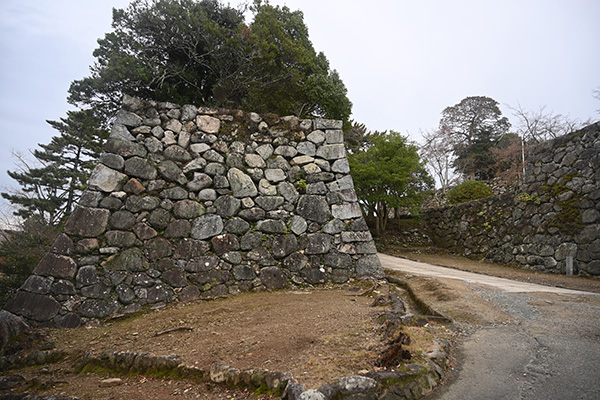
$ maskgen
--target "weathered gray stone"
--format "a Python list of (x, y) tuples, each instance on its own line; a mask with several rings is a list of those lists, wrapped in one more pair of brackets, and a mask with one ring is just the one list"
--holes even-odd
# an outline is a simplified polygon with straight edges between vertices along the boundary
[[(345, 377), (338, 380), (337, 383), (340, 389), (340, 392), (343, 397), (357, 394), (361, 394), (365, 396), (369, 393), (375, 394), (374, 393), (379, 385), (374, 379), (368, 377), (362, 376), (352, 376), (348, 377)], [(369, 398), (368, 396), (363, 398)]]
[(178, 258), (188, 260), (197, 258), (202, 256), (208, 252), (210, 248), (209, 244), (203, 241), (186, 238), (187, 239), (183, 239), (175, 249), (174, 256)]
[(125, 161), (125, 173), (132, 176), (147, 180), (151, 180), (156, 178), (157, 174), (156, 168), (150, 164), (149, 160), (139, 157), (131, 157)]
[(328, 252), (331, 248), (332, 241), (332, 237), (329, 235), (321, 233), (316, 233), (307, 235), (306, 254), (324, 254)]
[(227, 172), (227, 176), (234, 196), (238, 198), (248, 197), (252, 197), (257, 196), (258, 192), (251, 178), (240, 170), (236, 168), (232, 168)]
[(293, 216), (290, 222), (290, 228), (293, 233), (297, 235), (300, 235), (307, 231), (308, 225), (305, 219), (300, 216), (296, 215), (294, 216)]
[(304, 195), (299, 198), (296, 213), (307, 220), (322, 223), (328, 222), (331, 218), (330, 208), (324, 196), (310, 195)]
[(314, 174), (322, 172), (321, 168), (315, 163), (308, 163), (310, 164), (306, 164), (302, 167), (305, 173), (311, 175), (309, 174)]
[(333, 217), (341, 220), (345, 220), (362, 217), (362, 212), (360, 207), (358, 203), (347, 203), (349, 204), (336, 205), (332, 205), (331, 210), (332, 208), (332, 213)]
[(265, 168), (266, 164), (264, 160), (260, 155), (256, 154), (246, 154), (245, 157), (245, 161), (249, 168)]
[(48, 252), (40, 261), (33, 271), (33, 274), (43, 276), (58, 278), (70, 279), (74, 278), (77, 270), (77, 265), (73, 259), (67, 256), (53, 254)]
[(81, 288), (80, 292), (82, 296), (86, 298), (101, 299), (106, 299), (109, 295), (111, 290), (111, 286), (106, 285), (101, 282), (94, 285)]
[(200, 217), (195, 220), (192, 229), (191, 234), (192, 238), (197, 239), (207, 239), (220, 234), (223, 229), (223, 222), (221, 217), (217, 215), (212, 214), (208, 214)]
[(284, 273), (282, 269), (277, 267), (266, 267), (261, 269), (259, 273), (259, 277), (262, 283), (267, 289), (272, 290), (279, 290), (284, 289), (287, 285), (287, 280)]
[(277, 185), (277, 190), (284, 198), (284, 199), (290, 203), (294, 204), (299, 197), (299, 194), (295, 187), (292, 183), (288, 182), (282, 182)]
[(141, 117), (131, 112), (120, 110), (117, 114), (115, 120), (115, 124), (120, 124), (124, 125), (128, 127), (138, 127), (142, 125), (143, 121)]
[(166, 239), (161, 237), (156, 237), (145, 242), (144, 247), (145, 256), (146, 255), (150, 261), (156, 261), (161, 259), (165, 257), (169, 257), (172, 253), (172, 246), (170, 242)]
[(256, 273), (252, 267), (247, 265), (238, 265), (232, 268), (233, 275), (236, 280), (244, 280), (248, 281), (253, 280), (256, 278)]
[(162, 209), (155, 209), (149, 214), (147, 221), (153, 228), (158, 230), (162, 230), (167, 227), (167, 225), (171, 222), (172, 218), (171, 214), (168, 210)]
[(210, 162), (213, 162), (221, 164), (225, 161), (224, 157), (216, 151), (211, 149), (207, 151), (203, 154), (203, 158)]
[(334, 219), (329, 222), (323, 226), (323, 232), (331, 235), (341, 233), (345, 228), (346, 224), (342, 221), (339, 219)]
[(176, 163), (170, 160), (165, 160), (160, 163), (158, 167), (158, 171), (162, 177), (163, 177), (167, 180), (171, 181), (176, 182), (181, 185), (186, 184), (187, 180), (181, 169), (180, 169)]
[(77, 310), (80, 316), (91, 318), (104, 318), (116, 313), (120, 307), (116, 301), (92, 300), (84, 300), (80, 305)]
[(129, 131), (125, 125), (118, 123), (114, 123), (111, 129), (111, 132), (108, 139), (126, 141), (132, 141), (130, 142), (136, 141), (134, 137)]
[(274, 151), (273, 146), (269, 144), (264, 144), (266, 145), (262, 145), (257, 148), (256, 147), (256, 152), (265, 160), (269, 159), (272, 156)]
[(340, 173), (345, 174), (349, 173), (350, 171), (349, 163), (347, 158), (343, 158), (335, 161), (332, 166), (332, 171), (336, 173)]
[(213, 201), (217, 199), (217, 194), (215, 190), (210, 188), (206, 188), (208, 189), (202, 189), (196, 196), (198, 201)]
[(115, 212), (110, 215), (109, 222), (111, 227), (118, 230), (130, 230), (135, 224), (135, 216), (130, 212), (125, 210), (121, 210)]
[(175, 270), (170, 270), (162, 273), (161, 278), (166, 283), (170, 286), (175, 288), (179, 288), (187, 286), (187, 282), (185, 274), (183, 271)]
[(108, 271), (130, 271), (134, 272), (138, 271), (142, 271), (148, 268), (148, 264), (140, 249), (136, 248), (131, 248), (112, 256), (105, 262), (103, 264), (104, 269)]
[(328, 277), (326, 271), (322, 268), (307, 268), (302, 271), (303, 276), (308, 283), (315, 285), (322, 284), (326, 282)]
[(266, 179), (260, 179), (258, 186), (258, 192), (263, 195), (269, 196), (273, 196), (277, 195), (277, 187), (273, 185)]
[(116, 286), (115, 291), (117, 294), (119, 301), (123, 304), (130, 304), (134, 301), (135, 297), (135, 293), (134, 292), (130, 287), (125, 284), (120, 284)]
[(279, 220), (268, 219), (262, 220), (258, 222), (257, 227), (260, 231), (267, 233), (276, 233), (281, 234), (286, 232), (286, 227), (283, 221)]
[(284, 259), (283, 264), (286, 269), (292, 272), (297, 272), (302, 270), (308, 266), (308, 257), (301, 252), (295, 252)]
[(221, 196), (213, 203), (216, 208), (216, 213), (223, 217), (232, 217), (236, 215), (240, 211), (241, 207), (241, 200), (232, 196)]
[(295, 157), (298, 153), (298, 151), (293, 147), (285, 145), (281, 145), (276, 148), (275, 147), (274, 154), (276, 155), (280, 155), (287, 158), (291, 158)]
[(233, 218), (229, 219), (225, 222), (224, 229), (226, 232), (233, 233), (238, 235), (242, 235), (246, 233), (250, 228), (250, 224), (244, 220), (238, 217)]
[(166, 158), (174, 161), (183, 162), (188, 162), (192, 160), (192, 157), (185, 149), (178, 145), (173, 144), (169, 146), (165, 149), (163, 153)]
[(337, 120), (327, 119), (318, 118), (313, 121), (314, 127), (314, 129), (322, 130), (329, 129), (335, 129), (339, 130), (342, 129), (342, 122), (341, 120)]
[(284, 171), (281, 169), (271, 169), (269, 168), (265, 170), (265, 178), (269, 181), (275, 183), (277, 183), (286, 180), (286, 176)]
[(299, 142), (296, 148), (297, 152), (305, 156), (312, 157), (316, 156), (316, 147), (314, 143), (309, 141)]
[(226, 233), (215, 236), (211, 239), (211, 243), (214, 254), (221, 255), (225, 253), (232, 251), (236, 251), (240, 249), (239, 242), (235, 234)]
[(99, 279), (96, 267), (92, 265), (87, 265), (89, 266), (84, 266), (79, 269), (76, 276), (75, 282), (78, 289), (86, 286), (90, 286), (98, 283)]
[(125, 231), (107, 231), (105, 234), (108, 246), (125, 247), (129, 247), (133, 246), (136, 242), (136, 237), (134, 233)]
[(185, 173), (204, 170), (207, 164), (207, 162), (204, 158), (198, 157), (188, 163), (184, 166), (183, 171)]
[(247, 253), (246, 256), (247, 259), (256, 263), (261, 266), (271, 266), (279, 264), (272, 256), (266, 248), (262, 247), (258, 247)]
[(251, 222), (255, 222), (259, 221), (265, 217), (266, 213), (264, 210), (258, 207), (253, 207), (253, 208), (241, 210), (238, 214), (238, 216), (246, 220)]
[(324, 195), (328, 193), (327, 187), (326, 186), (324, 182), (318, 182), (316, 183), (310, 183), (307, 185), (306, 192), (307, 194), (318, 195)]
[(262, 242), (263, 234), (260, 232), (248, 232), (241, 238), (240, 245), (241, 250), (251, 250), (260, 247)]
[(124, 158), (120, 155), (109, 153), (102, 153), (99, 158), (99, 162), (103, 164), (107, 167), (119, 171), (123, 170), (124, 165)]
[(61, 307), (59, 303), (50, 296), (43, 295), (22, 291), (18, 291), (6, 304), (3, 308), (7, 311), (31, 320), (42, 322), (50, 320), (56, 316)]
[(197, 257), (192, 261), (191, 261), (185, 266), (185, 270), (193, 273), (210, 271), (216, 269), (219, 264), (219, 258), (215, 256), (211, 255), (209, 256), (203, 256)]
[(313, 143), (319, 145), (325, 141), (325, 133), (320, 130), (316, 130), (312, 132), (307, 136), (307, 140), (308, 140)]
[(113, 139), (109, 139), (106, 144), (105, 149), (106, 152), (116, 154), (126, 158), (134, 156), (142, 157), (146, 157), (147, 151), (144, 146), (138, 143), (130, 141), (124, 140)]
[[(328, 188), (331, 192), (336, 192), (341, 191), (343, 196), (344, 191), (353, 190), (354, 186), (352, 178), (349, 174), (333, 182), (331, 182), (327, 184)], [(355, 201), (353, 200), (346, 200), (349, 201)]]
[(279, 196), (260, 196), (255, 199), (256, 204), (260, 207), (266, 211), (271, 211), (279, 208), (285, 201), (283, 197)]
[(188, 219), (192, 219), (202, 215), (205, 213), (205, 207), (200, 203), (196, 201), (186, 199), (179, 201), (174, 204), (173, 211), (174, 215), (178, 218)]
[(127, 177), (127, 175), (108, 167), (103, 164), (98, 164), (93, 171), (89, 179), (88, 183), (91, 188), (95, 188), (104, 192), (111, 192), (119, 190), (122, 186)]
[(325, 134), (326, 138), (326, 143), (329, 144), (340, 144), (344, 142), (344, 138), (343, 131), (340, 129), (330, 129), (332, 130), (327, 130)]
[(50, 293), (52, 285), (52, 280), (47, 278), (36, 275), (30, 275), (27, 279), (22, 285), (20, 289), (28, 292), (40, 294), (44, 295)]
[(177, 237), (181, 238), (189, 236), (191, 229), (191, 223), (186, 219), (179, 219), (173, 221), (169, 223), (165, 229), (164, 237), (169, 238), (177, 238)]
[(274, 238), (272, 244), (272, 253), (275, 258), (283, 258), (294, 252), (298, 249), (298, 244), (295, 235), (287, 234), (289, 235), (279, 235)]
[(213, 183), (213, 179), (208, 175), (204, 173), (198, 172), (194, 172), (193, 180), (187, 183), (187, 188), (192, 191), (197, 192), (203, 189), (210, 187)]
[(205, 115), (201, 115), (196, 117), (196, 124), (199, 130), (209, 134), (215, 134), (219, 132), (220, 126), (220, 120), (217, 118)]
[(326, 396), (322, 393), (319, 391), (315, 389), (310, 389), (301, 393), (297, 400), (328, 400)]
[(376, 255), (368, 255), (360, 258), (356, 263), (356, 278), (361, 279), (370, 277), (379, 278), (383, 278), (384, 276), (379, 259)]

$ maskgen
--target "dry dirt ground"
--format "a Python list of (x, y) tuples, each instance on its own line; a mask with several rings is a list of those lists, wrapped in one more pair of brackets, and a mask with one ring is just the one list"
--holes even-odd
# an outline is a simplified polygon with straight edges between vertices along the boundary
[[(175, 354), (182, 356), (185, 362), (207, 370), (211, 362), (224, 362), (236, 368), (266, 368), (272, 371), (290, 371), (299, 382), (311, 389), (363, 370), (373, 370), (378, 356), (383, 348), (376, 319), (383, 309), (371, 306), (374, 297), (360, 296), (369, 286), (348, 286), (305, 291), (289, 291), (247, 294), (231, 298), (193, 304), (171, 306), (143, 315), (72, 330), (47, 330), (48, 341), (73, 354), (83, 351), (123, 350), (154, 353), (158, 355)], [(18, 390), (48, 394), (65, 394), (83, 399), (162, 399), (174, 397), (182, 399), (254, 399), (267, 397), (239, 391), (225, 389), (221, 386), (139, 376), (105, 375), (96, 374), (76, 375), (72, 373), (72, 359), (58, 364), (10, 372), (22, 375), (29, 381)], [(417, 295), (439, 311), (457, 321), (455, 330), (433, 322), (426, 328), (414, 326), (404, 328), (412, 339), (409, 349), (417, 360), (420, 352), (429, 350), (436, 336), (457, 342), (474, 328), (507, 325), (514, 323), (514, 315), (474, 292), (463, 283), (453, 280), (441, 280), (398, 273), (392, 274), (409, 283)], [(386, 252), (429, 263), (535, 283), (600, 292), (600, 280), (549, 275), (470, 260), (455, 256), (396, 250)], [(543, 295), (537, 295), (530, 305), (543, 309), (553, 303)], [(118, 376), (124, 380), (119, 386), (100, 387), (102, 379)], [(182, 328), (169, 333), (159, 334), (173, 328)]]
[[(158, 355), (176, 354), (182, 356), (185, 363), (207, 370), (212, 362), (222, 362), (239, 369), (264, 368), (274, 371), (288, 371), (308, 388), (316, 388), (345, 376), (355, 375), (362, 371), (376, 369), (375, 362), (385, 346), (377, 329), (376, 317), (383, 312), (382, 307), (373, 307), (374, 298), (385, 293), (387, 287), (378, 288), (367, 296), (363, 295), (372, 285), (346, 286), (303, 291), (288, 291), (246, 294), (230, 298), (192, 304), (171, 306), (145, 315), (71, 330), (46, 330), (47, 341), (55, 343), (56, 348), (75, 354), (87, 351), (120, 350), (148, 352)], [(183, 399), (248, 399), (257, 397), (247, 392), (226, 390), (215, 385), (193, 385), (189, 382), (157, 379), (146, 377), (122, 377), (123, 383), (114, 387), (100, 387), (100, 382), (110, 376), (96, 374), (76, 375), (71, 372), (72, 359), (58, 364), (11, 372), (22, 375), (29, 383), (20, 386), (19, 390), (47, 394), (65, 394), (83, 399), (163, 399), (172, 396)], [(403, 328), (413, 341), (407, 348), (418, 362), (420, 352), (433, 350), (431, 346), (436, 336), (448, 336), (452, 333), (445, 326), (432, 322), (427, 328), (412, 326)], [(181, 328), (169, 333), (162, 333), (175, 328)]]

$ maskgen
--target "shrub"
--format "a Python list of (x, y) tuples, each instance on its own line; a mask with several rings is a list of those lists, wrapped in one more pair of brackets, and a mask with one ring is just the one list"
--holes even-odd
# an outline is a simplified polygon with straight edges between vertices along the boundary
[(6, 232), (6, 239), (0, 242), (0, 309), (5, 303), (16, 291), (29, 276), (39, 261), (50, 249), (58, 233), (58, 229), (54, 227), (32, 220), (24, 222), (19, 231)]
[(447, 196), (449, 204), (456, 204), (492, 196), (492, 192), (489, 186), (483, 182), (479, 181), (466, 181), (448, 190)]

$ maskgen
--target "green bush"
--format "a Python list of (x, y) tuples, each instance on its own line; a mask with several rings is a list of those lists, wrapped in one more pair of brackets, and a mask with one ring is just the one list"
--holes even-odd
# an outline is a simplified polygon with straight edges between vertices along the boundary
[(493, 194), (489, 186), (483, 182), (479, 181), (466, 181), (448, 190), (447, 196), (449, 204), (456, 204), (492, 196)]

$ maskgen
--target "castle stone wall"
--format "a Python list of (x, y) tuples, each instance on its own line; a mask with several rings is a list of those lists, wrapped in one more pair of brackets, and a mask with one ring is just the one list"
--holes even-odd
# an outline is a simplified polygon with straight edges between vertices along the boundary
[(221, 297), (256, 290), (271, 290), (329, 283), (343, 283), (352, 279), (383, 276), (376, 250), (356, 197), (345, 151), (341, 121), (318, 119), (312, 120), (163, 103), (145, 102), (125, 96), (122, 110), (118, 113), (105, 149), (89, 181), (89, 187), (51, 249), (5, 308), (35, 324), (74, 327), (89, 319), (136, 312), (145, 306), (159, 306), (170, 302)]

